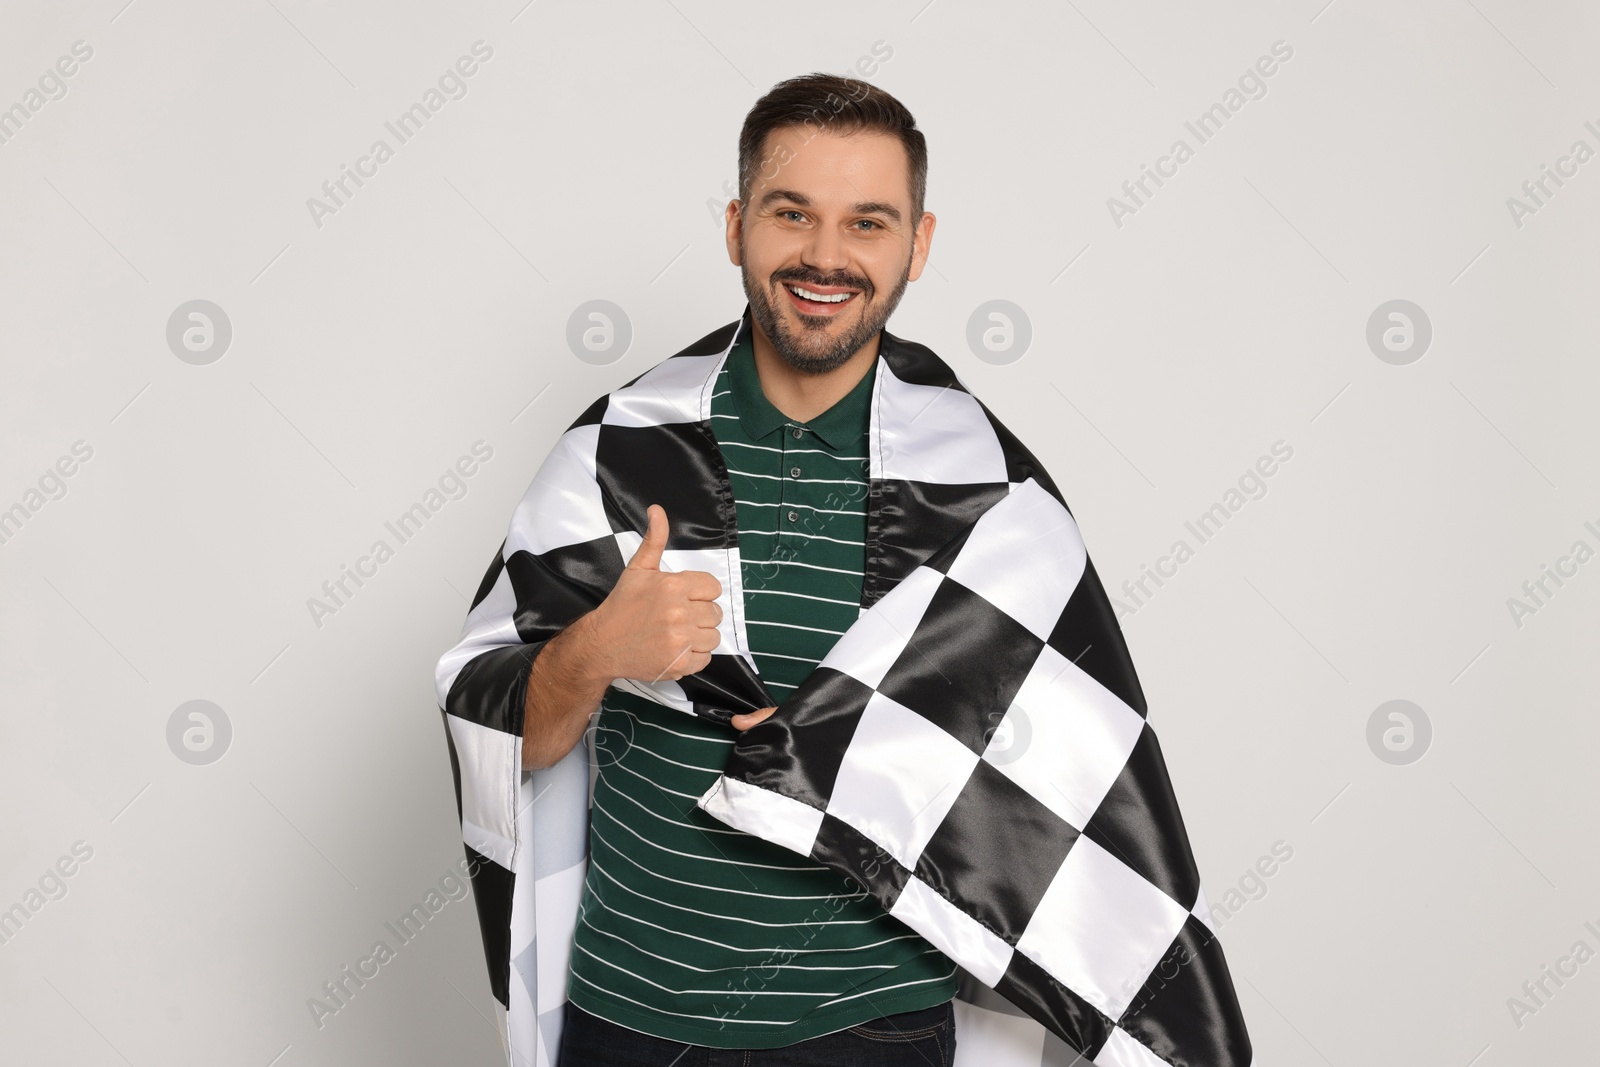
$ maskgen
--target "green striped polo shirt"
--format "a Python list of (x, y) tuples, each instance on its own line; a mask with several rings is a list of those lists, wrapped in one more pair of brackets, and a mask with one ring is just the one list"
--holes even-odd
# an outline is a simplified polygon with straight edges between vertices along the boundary
[[(951, 999), (957, 987), (954, 963), (844, 876), (787, 849), (722, 824), (695, 806), (725, 766), (738, 733), (732, 727), (698, 719), (612, 687), (603, 696), (596, 738), (598, 772), (593, 795), (589, 865), (571, 957), (568, 996), (578, 1007), (618, 1024), (667, 1039), (724, 1048), (773, 1048), (825, 1034), (880, 1016), (930, 1007)], [(860, 614), (868, 484), (867, 437), (875, 365), (846, 396), (807, 424), (791, 420), (765, 399), (748, 338), (732, 350), (715, 383), (710, 423), (727, 463), (736, 503), (748, 641), (760, 675), (776, 703), (792, 693)]]

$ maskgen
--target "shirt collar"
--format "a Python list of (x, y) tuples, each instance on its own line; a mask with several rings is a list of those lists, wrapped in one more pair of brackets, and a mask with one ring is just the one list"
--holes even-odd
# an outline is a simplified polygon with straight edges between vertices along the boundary
[(830, 447), (836, 450), (845, 449), (868, 432), (870, 420), (870, 401), (876, 369), (876, 360), (850, 392), (825, 411), (805, 423), (791, 419), (773, 405), (763, 392), (754, 359), (751, 335), (753, 321), (747, 305), (738, 340), (728, 358), (729, 387), (741, 426), (749, 439), (758, 440), (786, 425), (793, 424), (808, 428)]

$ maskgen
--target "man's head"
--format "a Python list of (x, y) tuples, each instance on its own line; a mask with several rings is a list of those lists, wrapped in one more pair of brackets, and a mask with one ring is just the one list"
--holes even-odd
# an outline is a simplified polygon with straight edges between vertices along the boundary
[(754, 318), (784, 361), (802, 372), (823, 373), (842, 365), (881, 330), (902, 297), (906, 283), (921, 276), (936, 218), (923, 210), (927, 167), (926, 141), (908, 110), (891, 95), (863, 81), (826, 74), (811, 74), (781, 82), (755, 104), (747, 116), (739, 140), (739, 198), (726, 209), (729, 258), (739, 266)]

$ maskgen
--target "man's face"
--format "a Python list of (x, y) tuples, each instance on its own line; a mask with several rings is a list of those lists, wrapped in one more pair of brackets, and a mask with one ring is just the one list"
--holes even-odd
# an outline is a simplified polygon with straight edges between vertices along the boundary
[(921, 275), (935, 219), (926, 212), (920, 221), (911, 218), (909, 163), (898, 138), (870, 131), (844, 135), (802, 127), (785, 127), (770, 133), (746, 204), (730, 203), (727, 215), (729, 257), (739, 266), (753, 317), (782, 359), (797, 370), (822, 374), (843, 364), (882, 329), (903, 295), (906, 284)]

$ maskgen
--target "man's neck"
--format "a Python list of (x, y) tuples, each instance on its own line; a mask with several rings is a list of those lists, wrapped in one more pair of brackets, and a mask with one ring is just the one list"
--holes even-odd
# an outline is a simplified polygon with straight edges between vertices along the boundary
[(795, 369), (778, 353), (758, 325), (752, 332), (752, 351), (763, 392), (771, 404), (790, 419), (804, 423), (825, 412), (852, 390), (869, 371), (876, 359), (882, 334), (878, 333), (844, 363), (832, 370), (821, 374), (808, 374)]

